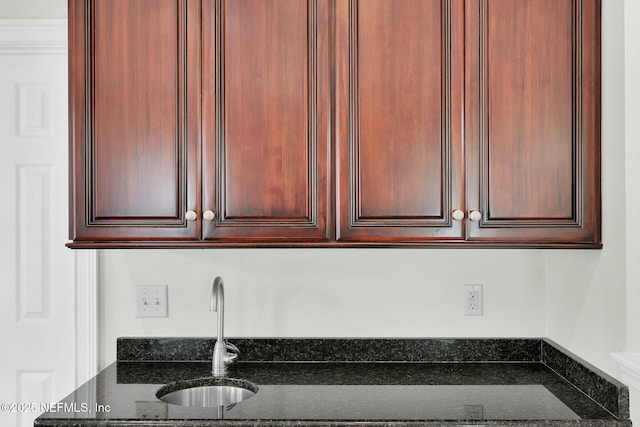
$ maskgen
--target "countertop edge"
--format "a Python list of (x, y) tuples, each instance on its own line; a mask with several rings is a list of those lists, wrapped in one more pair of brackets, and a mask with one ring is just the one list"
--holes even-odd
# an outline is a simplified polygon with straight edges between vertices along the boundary
[(626, 385), (549, 339), (545, 338), (541, 340), (541, 360), (543, 364), (566, 380), (607, 410), (620, 419), (628, 419), (630, 415), (629, 391)]

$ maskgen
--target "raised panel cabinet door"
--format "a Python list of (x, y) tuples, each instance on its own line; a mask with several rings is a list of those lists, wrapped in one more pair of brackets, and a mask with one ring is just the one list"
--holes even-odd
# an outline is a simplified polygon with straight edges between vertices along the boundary
[(330, 0), (203, 0), (203, 208), (214, 213), (203, 224), (203, 239), (279, 242), (324, 241), (329, 239), (330, 221), (329, 127), (330, 123)]
[(600, 220), (600, 0), (473, 0), (467, 2), (467, 81), (466, 134), (468, 162), (468, 209), (479, 211), (478, 220), (469, 222), (468, 237), (471, 241), (507, 242), (548, 246), (573, 244), (595, 247), (601, 246)]
[(336, 0), (336, 139), (338, 158), (338, 241), (379, 244), (392, 243), (412, 243), (460, 240), (464, 238), (464, 222), (454, 218), (453, 211), (464, 210), (464, 169), (462, 123), (464, 74), (464, 3), (459, 0)]
[(69, 0), (69, 38), (71, 172), (71, 239), (75, 241), (103, 241), (195, 239), (199, 237), (199, 221), (187, 221), (186, 211), (198, 209), (197, 190), (197, 155), (199, 140), (199, 57), (200, 9), (198, 0)]

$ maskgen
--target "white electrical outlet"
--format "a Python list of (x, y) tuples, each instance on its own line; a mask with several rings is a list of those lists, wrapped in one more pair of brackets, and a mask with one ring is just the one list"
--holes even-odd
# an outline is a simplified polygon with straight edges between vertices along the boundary
[(484, 420), (484, 409), (483, 405), (479, 404), (466, 404), (463, 405), (466, 418), (469, 420)]
[(478, 316), (483, 314), (483, 309), (482, 284), (477, 284), (475, 285), (464, 285), (464, 314), (467, 316)]
[(136, 413), (136, 417), (144, 419), (168, 419), (168, 404), (163, 402), (143, 401), (135, 401)]
[(168, 317), (168, 285), (140, 285), (136, 287), (136, 317)]

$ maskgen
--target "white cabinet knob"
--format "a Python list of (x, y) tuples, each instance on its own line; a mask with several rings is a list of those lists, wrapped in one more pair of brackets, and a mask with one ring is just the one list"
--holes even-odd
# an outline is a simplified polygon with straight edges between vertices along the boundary
[(465, 215), (464, 211), (460, 210), (461, 209), (457, 209), (452, 212), (452, 218), (456, 221), (460, 221), (464, 219)]
[(211, 210), (206, 210), (203, 214), (203, 216), (204, 220), (211, 221), (213, 221), (215, 218), (215, 213)]
[(469, 219), (472, 221), (477, 222), (481, 220), (482, 218), (482, 213), (476, 210), (474, 210), (469, 213)]
[(197, 219), (197, 215), (195, 211), (189, 210), (191, 211), (187, 211), (185, 217), (187, 221), (194, 221)]

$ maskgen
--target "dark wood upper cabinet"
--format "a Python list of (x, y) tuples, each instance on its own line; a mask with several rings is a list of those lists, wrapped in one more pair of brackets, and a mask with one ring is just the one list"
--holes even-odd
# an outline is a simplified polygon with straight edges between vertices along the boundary
[(186, 212), (197, 207), (197, 153), (199, 141), (199, 26), (197, 0), (120, 0), (98, 1), (69, 0), (69, 71), (71, 194), (71, 238), (75, 241), (194, 239), (199, 235), (198, 223), (185, 220)]
[(600, 0), (69, 0), (71, 205), (71, 247), (292, 246), (344, 246), (601, 247), (600, 148)]
[(476, 0), (467, 8), (466, 42), (467, 50), (466, 125), (468, 210), (480, 212), (480, 220), (469, 222), (468, 237), (469, 241), (502, 242), (532, 242), (536, 244), (572, 243), (595, 247), (601, 245), (600, 220), (600, 0)]

